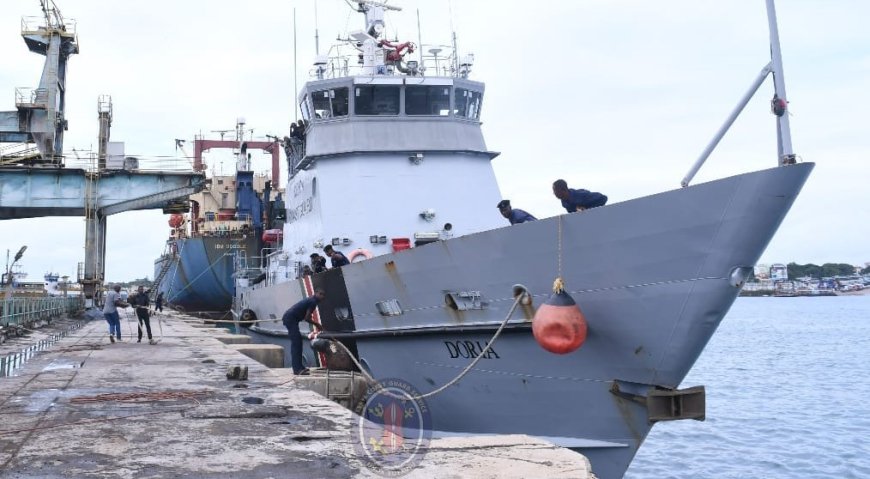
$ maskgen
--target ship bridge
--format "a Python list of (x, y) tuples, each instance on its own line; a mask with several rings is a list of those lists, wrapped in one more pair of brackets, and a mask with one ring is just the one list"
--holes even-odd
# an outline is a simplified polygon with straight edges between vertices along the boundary
[(454, 34), (452, 45), (426, 44), (387, 39), (384, 11), (402, 9), (376, 0), (352, 0), (365, 16), (364, 29), (350, 32), (325, 54), (316, 56), (310, 76), (315, 77), (299, 92), (297, 100), (305, 126), (305, 142), (297, 137), (287, 149), (291, 172), (306, 168), (319, 158), (350, 154), (399, 153), (421, 158), (423, 154), (448, 152), (493, 158), (498, 154), (487, 149), (481, 130), (480, 118), (485, 84), (468, 79), (474, 62), (473, 54), (459, 55)]
[(358, 77), (317, 80), (308, 84), (298, 97), (303, 118), (309, 125), (306, 138), (304, 155), (297, 155), (293, 169), (305, 168), (309, 162), (319, 157), (351, 153), (380, 152), (405, 152), (411, 155), (427, 152), (462, 152), (483, 154), (493, 158), (498, 154), (487, 150), (480, 126), (480, 116), (484, 91), (484, 83), (461, 78), (392, 76)]

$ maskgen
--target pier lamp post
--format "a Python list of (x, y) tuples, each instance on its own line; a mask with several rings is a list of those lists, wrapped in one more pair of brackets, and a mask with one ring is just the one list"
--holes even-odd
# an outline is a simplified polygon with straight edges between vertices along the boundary
[(21, 247), (19, 251), (15, 255), (11, 265), (9, 262), (9, 250), (7, 250), (7, 266), (5, 275), (3, 279), (3, 283), (6, 289), (5, 292), (2, 314), (4, 318), (7, 316), (7, 309), (8, 300), (11, 300), (13, 285), (13, 280), (12, 269), (16, 263), (20, 260), (28, 246), (25, 245)]
[(2, 281), (4, 285), (8, 284), (11, 288), (13, 282), (12, 269), (14, 266), (22, 257), (27, 248), (27, 245), (21, 247), (19, 251), (15, 255), (11, 264), (9, 262), (9, 250), (7, 250), (7, 263), (6, 272)]

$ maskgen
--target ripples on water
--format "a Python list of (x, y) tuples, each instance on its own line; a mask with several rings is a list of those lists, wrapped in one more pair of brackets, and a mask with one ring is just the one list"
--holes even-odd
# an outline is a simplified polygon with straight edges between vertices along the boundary
[(626, 474), (626, 479), (699, 478), (870, 478), (870, 310), (870, 295), (809, 298), (739, 298), (681, 386), (706, 385), (706, 422), (684, 421), (656, 424)]

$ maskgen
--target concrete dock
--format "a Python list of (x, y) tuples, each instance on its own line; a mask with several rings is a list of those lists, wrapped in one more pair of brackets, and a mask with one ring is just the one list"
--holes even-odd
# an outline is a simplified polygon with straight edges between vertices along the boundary
[[(351, 431), (359, 419), (340, 405), (300, 386), (289, 369), (268, 368), (245, 354), (244, 339), (219, 328), (198, 326), (173, 313), (162, 315), (162, 321), (151, 320), (157, 345), (135, 342), (135, 323), (122, 315), (123, 342), (110, 344), (105, 321), (92, 320), (27, 361), (13, 376), (0, 378), (0, 477), (5, 478), (336, 478), (367, 478), (382, 477), (358, 456)], [(525, 435), (432, 439), (418, 465), (402, 476), (410, 478), (592, 478), (588, 461), (583, 456)], [(235, 366), (248, 367), (248, 381), (227, 380), (227, 371)], [(20, 344), (4, 344), (5, 350)]]

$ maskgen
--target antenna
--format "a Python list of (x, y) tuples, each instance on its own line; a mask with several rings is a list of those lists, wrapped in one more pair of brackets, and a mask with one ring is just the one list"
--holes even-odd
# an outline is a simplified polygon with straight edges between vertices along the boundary
[(315, 21), (315, 51), (316, 55), (319, 55), (319, 38), (318, 19), (317, 0), (314, 1)]
[(215, 133), (219, 133), (222, 141), (224, 140), (225, 134), (231, 132), (236, 131), (233, 129), (227, 129), (225, 130), (211, 130), (211, 132)]
[(298, 67), (297, 66), (297, 35), (296, 12), (295, 6), (293, 9), (293, 68), (294, 90), (291, 96), (292, 108), (294, 112), (294, 122), (298, 121), (299, 111), (299, 107), (296, 103), (296, 95), (298, 95), (297, 74)]
[(418, 7), (417, 12), (417, 20), (418, 34), (419, 56), (419, 64), (421, 67), (424, 65), (423, 60), (423, 47), (421, 31), (420, 24), (420, 12)]
[(448, 0), (448, 6), (450, 25), (451, 30), (452, 34), (453, 45), (453, 71), (458, 73), (458, 57), (457, 38), (456, 33), (453, 22), (452, 1)]

